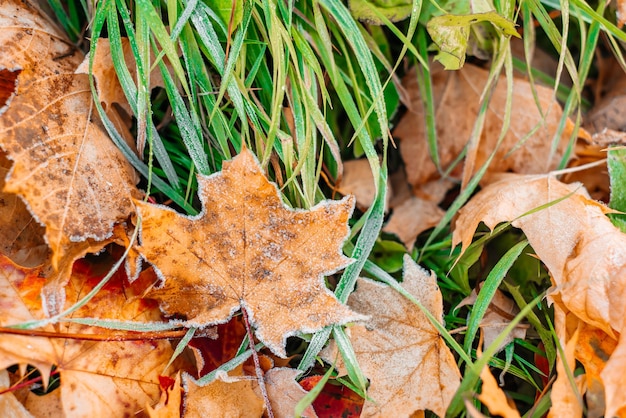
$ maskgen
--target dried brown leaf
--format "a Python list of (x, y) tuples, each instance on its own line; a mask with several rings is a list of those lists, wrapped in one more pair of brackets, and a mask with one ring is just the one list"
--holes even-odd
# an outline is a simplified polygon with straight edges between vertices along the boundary
[(204, 210), (198, 217), (185, 217), (166, 207), (136, 202), (142, 218), (140, 254), (153, 265), (164, 281), (163, 288), (153, 290), (150, 295), (160, 301), (162, 310), (169, 315), (182, 315), (186, 317), (185, 325), (201, 327), (225, 322), (239, 309), (245, 308), (258, 336), (276, 355), (285, 356), (285, 338), (298, 332), (314, 332), (330, 324), (342, 324), (362, 317), (341, 304), (325, 286), (323, 276), (333, 273), (349, 264), (350, 260), (341, 254), (341, 249), (348, 232), (347, 222), (353, 210), (354, 198), (348, 197), (340, 201), (325, 201), (308, 210), (293, 210), (285, 206), (275, 185), (268, 181), (252, 153), (245, 148), (241, 154), (223, 165), (223, 171), (208, 177), (199, 176), (199, 196)]
[(21, 199), (16, 195), (4, 192), (5, 179), (12, 163), (6, 158), (5, 153), (0, 150), (0, 252), (12, 259), (15, 263), (28, 267), (34, 267), (44, 263), (48, 255), (48, 247), (44, 240), (44, 229), (32, 216)]
[(394, 208), (389, 220), (383, 229), (383, 231), (397, 235), (407, 249), (412, 250), (415, 242), (420, 233), (437, 225), (445, 213), (435, 202), (413, 196)]
[[(512, 109), (525, 109), (511, 118), (510, 127), (489, 169), (490, 173), (511, 171), (519, 173), (542, 173), (555, 168), (562, 156), (568, 141), (568, 134), (564, 132), (555, 153), (551, 152), (552, 141), (560, 120), (562, 113), (551, 88), (535, 86), (543, 112), (547, 116), (543, 121), (534, 99), (530, 85), (526, 80), (515, 79), (512, 100)], [(470, 137), (480, 106), (480, 96), (488, 77), (488, 71), (472, 65), (465, 65), (460, 71), (444, 71), (440, 65), (432, 64), (432, 77), (435, 102), (439, 158), (443, 167), (447, 167), (462, 151)], [(416, 187), (440, 176), (430, 157), (426, 136), (423, 105), (418, 91), (415, 72), (411, 71), (404, 79), (404, 83), (412, 98), (413, 109), (404, 116), (394, 131), (394, 137), (400, 138), (400, 149), (406, 167), (409, 183)], [(480, 140), (468, 153), (471, 159), (466, 165), (464, 177), (475, 173), (495, 148), (503, 123), (507, 93), (506, 82), (502, 77), (492, 95)], [(538, 129), (530, 138), (524, 139), (538, 125)], [(460, 176), (458, 169), (453, 175)]]
[(481, 372), (482, 386), (481, 392), (477, 397), (489, 410), (492, 416), (500, 416), (504, 418), (520, 418), (520, 415), (517, 409), (511, 403), (502, 389), (498, 385), (488, 366), (485, 366)]
[(206, 417), (207, 411), (211, 411), (211, 417), (236, 418), (261, 417), (265, 409), (264, 402), (256, 393), (254, 389), (257, 384), (256, 379), (241, 376), (241, 366), (228, 375), (219, 374), (216, 380), (205, 386), (199, 386), (187, 375), (183, 375), (183, 385), (186, 390), (184, 405), (184, 418), (197, 418)]
[[(364, 211), (370, 207), (374, 201), (376, 193), (374, 180), (368, 159), (359, 159), (357, 160), (351, 160), (343, 163), (343, 177), (339, 186), (338, 191), (344, 195), (354, 195), (356, 199), (356, 203), (358, 208)], [(386, 196), (386, 209), (388, 206), (391, 195), (389, 192)]]
[[(295, 408), (298, 403), (307, 393), (295, 380), (301, 372), (297, 370), (283, 367), (284, 368), (273, 368), (266, 373), (264, 377), (268, 395), (275, 418), (289, 418), (294, 417)], [(317, 418), (317, 415), (312, 407), (310, 406), (302, 413), (301, 417), (312, 418)], [(260, 395), (260, 390), (256, 392)]]
[[(103, 416), (112, 417), (131, 416), (145, 407), (146, 403), (155, 403), (159, 396), (159, 373), (163, 372), (173, 352), (168, 341), (115, 341), (105, 342), (63, 338), (63, 334), (102, 334), (102, 330), (82, 325), (65, 322), (54, 326), (48, 325), (40, 330), (56, 333), (57, 338), (4, 335), (0, 339), (0, 369), (16, 364), (37, 366), (44, 378), (48, 377), (52, 366), (56, 365), (61, 377), (60, 395), (62, 411), (66, 417), (83, 416)], [(20, 268), (4, 257), (0, 255), (0, 327), (46, 318), (42, 310), (40, 295), (43, 281), (38, 275), (38, 270)], [(123, 285), (123, 275), (117, 275), (85, 306), (74, 313), (71, 317), (94, 317), (122, 321), (127, 320), (151, 322), (161, 320), (160, 313), (156, 304), (139, 298), (143, 288), (139, 286), (131, 287)], [(97, 276), (87, 263), (77, 263), (67, 289), (66, 309), (84, 296), (102, 279), (104, 272)]]
[(28, 4), (15, 0), (7, 0), (0, 3), (0, 68), (18, 73), (17, 82), (18, 92), (0, 118), (0, 146), (14, 163), (7, 179), (4, 191), (20, 195), (36, 218), (46, 226), (46, 240), (53, 252), (52, 264), (57, 268), (71, 244), (89, 239), (102, 240), (110, 236), (115, 223), (128, 217), (133, 210), (131, 197), (135, 192), (135, 172), (105, 133), (99, 122), (93, 106), (88, 77), (83, 74), (78, 75), (73, 72), (83, 58), (81, 53), (63, 37), (62, 33)]
[[(478, 224), (481, 220), (490, 228), (503, 221), (513, 221), (512, 225), (523, 230), (537, 255), (547, 266), (554, 284), (550, 296), (557, 306), (557, 310), (573, 314), (577, 321), (603, 332), (612, 339), (618, 341), (615, 353), (608, 358), (606, 373), (601, 375), (606, 393), (606, 416), (613, 416), (626, 406), (626, 394), (615, 386), (618, 380), (616, 376), (626, 374), (626, 366), (621, 353), (626, 350), (620, 337), (625, 332), (626, 308), (626, 235), (616, 228), (605, 215), (612, 210), (588, 197), (580, 186), (563, 184), (549, 176), (520, 176), (510, 175), (482, 190), (460, 211), (453, 236), (454, 244), (462, 242), (462, 248), (466, 249)], [(523, 214), (554, 201), (564, 199), (550, 206), (520, 218)], [(559, 336), (566, 345), (573, 332), (560, 332)], [(564, 321), (557, 316), (556, 326), (564, 326), (558, 322)]]
[[(447, 408), (460, 383), (460, 374), (455, 359), (439, 333), (420, 310), (410, 301), (388, 286), (367, 279), (359, 278), (356, 292), (350, 295), (348, 305), (356, 311), (369, 314), (373, 317), (364, 323), (349, 327), (349, 335), (359, 364), (370, 382), (367, 394), (374, 402), (365, 401), (361, 417), (407, 417), (416, 412), (428, 409), (443, 417)], [(436, 283), (436, 277), (422, 269), (407, 255), (404, 260), (404, 279), (401, 286), (423, 304), (434, 317), (442, 320), (443, 314), (442, 296)], [(335, 356), (331, 353), (337, 348), (333, 344), (324, 352), (323, 357), (334, 363)]]

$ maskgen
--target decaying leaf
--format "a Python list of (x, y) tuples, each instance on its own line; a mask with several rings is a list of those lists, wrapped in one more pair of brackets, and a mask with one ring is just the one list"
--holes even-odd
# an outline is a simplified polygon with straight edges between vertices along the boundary
[(281, 200), (276, 186), (268, 181), (252, 153), (245, 148), (241, 154), (223, 165), (223, 171), (208, 177), (199, 176), (199, 195), (204, 211), (196, 217), (185, 217), (166, 207), (136, 202), (142, 219), (140, 254), (153, 265), (164, 281), (163, 287), (152, 291), (150, 296), (160, 300), (163, 311), (169, 315), (184, 315), (184, 325), (201, 327), (225, 322), (239, 309), (246, 310), (259, 338), (277, 355), (284, 356), (286, 338), (299, 332), (313, 332), (331, 324), (340, 324), (363, 318), (340, 303), (325, 285), (322, 277), (346, 266), (351, 261), (341, 254), (341, 249), (348, 232), (347, 222), (354, 206), (354, 198), (348, 197), (340, 201), (324, 201), (308, 211), (288, 209)]
[(21, 199), (14, 194), (3, 192), (6, 177), (12, 163), (7, 159), (4, 153), (0, 150), (0, 252), (7, 256), (20, 265), (28, 267), (34, 267), (43, 263), (48, 255), (48, 248), (43, 237), (45, 230), (33, 217)]
[[(356, 200), (356, 204), (358, 208), (364, 211), (368, 209), (373, 203), (376, 195), (375, 184), (370, 165), (367, 159), (360, 159), (356, 160), (351, 160), (343, 163), (343, 176), (338, 191), (344, 195), (350, 194), (355, 196)], [(387, 192), (386, 199), (386, 209), (392, 194)]]
[[(490, 173), (513, 171), (519, 173), (543, 173), (556, 167), (567, 145), (569, 133), (564, 131), (555, 153), (551, 153), (551, 147), (562, 113), (551, 89), (540, 86), (535, 87), (546, 120), (543, 120), (535, 103), (530, 84), (526, 80), (515, 79), (512, 100), (513, 109), (525, 109), (511, 118), (510, 127), (489, 168)], [(469, 64), (459, 71), (445, 71), (437, 64), (433, 64), (431, 72), (434, 94), (439, 157), (442, 165), (445, 169), (462, 151), (470, 137), (479, 109), (481, 92), (487, 81), (488, 71)], [(394, 137), (400, 138), (400, 149), (406, 168), (409, 183), (416, 188), (432, 179), (439, 178), (439, 172), (430, 158), (426, 136), (423, 107), (417, 87), (416, 75), (413, 69), (404, 79), (403, 83), (409, 92), (412, 100), (412, 109), (402, 119), (394, 131)], [(479, 142), (476, 146), (476, 156), (464, 177), (476, 172), (496, 146), (503, 123), (507, 93), (506, 82), (502, 76), (493, 92)], [(538, 126), (538, 130), (529, 137), (525, 137)], [(460, 176), (458, 169), (452, 176)]]
[(437, 225), (445, 213), (435, 202), (413, 196), (408, 199), (393, 209), (393, 213), (389, 221), (383, 229), (386, 232), (396, 234), (408, 250), (412, 250), (416, 239), (420, 233)]
[[(330, 379), (324, 386), (321, 392), (313, 402), (313, 408), (318, 411), (320, 416), (327, 417), (358, 418), (361, 416), (364, 400), (363, 398), (350, 389), (343, 385), (334, 383)], [(299, 382), (304, 389), (310, 391), (322, 380), (323, 376), (317, 375), (306, 377)]]
[(466, 52), (468, 45), (471, 25), (486, 21), (490, 23), (504, 34), (510, 36), (520, 36), (515, 29), (515, 24), (511, 21), (501, 16), (495, 11), (488, 12), (463, 15), (454, 15), (448, 14), (435, 17), (429, 20), (427, 24), (428, 31), (440, 51), (435, 58), (441, 62), (447, 70), (457, 70), (464, 66)]
[(3, 191), (20, 195), (32, 213), (46, 228), (46, 240), (53, 253), (52, 264), (56, 268), (74, 242), (80, 242), (89, 238), (102, 240), (110, 236), (115, 223), (127, 218), (133, 209), (131, 196), (136, 193), (134, 171), (101, 127), (94, 109), (87, 74), (76, 75), (74, 71), (83, 58), (81, 53), (63, 37), (61, 32), (26, 2), (7, 0), (0, 3), (0, 70), (17, 73), (17, 94), (0, 117), (0, 146), (14, 163)]
[(206, 417), (207, 411), (211, 411), (211, 416), (216, 418), (247, 417), (261, 417), (265, 409), (263, 400), (256, 393), (254, 389), (257, 383), (255, 378), (241, 375), (241, 365), (229, 375), (223, 373), (219, 374), (216, 380), (205, 386), (199, 386), (187, 375), (183, 375), (183, 385), (186, 390), (186, 394), (184, 402), (184, 418), (191, 418)]
[[(454, 358), (441, 336), (418, 307), (388, 286), (361, 277), (357, 284), (357, 289), (349, 298), (348, 305), (356, 311), (370, 314), (372, 318), (364, 323), (349, 327), (349, 335), (359, 364), (370, 383), (367, 394), (374, 402), (365, 402), (361, 417), (407, 417), (418, 411), (429, 409), (442, 417), (460, 383), (460, 374)], [(436, 276), (425, 271), (406, 254), (404, 261), (404, 279), (401, 286), (416, 298), (436, 318), (443, 318), (442, 296), (436, 283)], [(332, 344), (323, 353), (325, 360), (334, 361), (336, 347)]]
[[(127, 341), (105, 342), (63, 338), (63, 334), (102, 334), (102, 330), (71, 323), (62, 323), (54, 326), (48, 325), (40, 330), (57, 333), (56, 338), (4, 335), (0, 339), (0, 369), (16, 364), (37, 366), (45, 380), (48, 376), (52, 366), (56, 365), (61, 377), (60, 396), (63, 416), (108, 416), (112, 417), (131, 416), (145, 407), (146, 403), (155, 404), (159, 396), (159, 377), (173, 353), (168, 341)], [(0, 317), (0, 327), (45, 318), (41, 306), (40, 294), (43, 281), (37, 274), (38, 270), (20, 268), (4, 257), (0, 255), (0, 303), (4, 312)], [(123, 275), (118, 274), (85, 306), (75, 312), (73, 316), (93, 317), (151, 322), (161, 320), (157, 304), (138, 298), (143, 288), (122, 287)], [(96, 275), (85, 262), (76, 263), (67, 292), (66, 309), (84, 296), (101, 280), (104, 273)]]
[[(558, 311), (571, 312), (577, 320), (590, 327), (600, 330), (613, 340), (618, 340), (614, 353), (606, 361), (607, 366), (601, 376), (607, 393), (605, 415), (613, 416), (622, 408), (626, 407), (626, 393), (616, 388), (616, 377), (626, 375), (626, 363), (621, 353), (625, 350), (623, 339), (626, 317), (626, 235), (613, 225), (606, 215), (612, 211), (602, 204), (591, 199), (580, 186), (561, 183), (550, 176), (525, 176), (509, 175), (483, 189), (460, 211), (453, 236), (454, 244), (462, 242), (462, 248), (466, 249), (478, 224), (481, 220), (490, 228), (503, 221), (513, 221), (512, 225), (523, 230), (537, 255), (549, 269), (554, 285), (549, 297), (555, 302)], [(550, 202), (552, 205), (520, 218), (524, 214)], [(570, 333), (559, 333), (564, 344), (568, 342)], [(557, 327), (562, 319), (557, 315)]]
[[(301, 399), (307, 392), (297, 383), (295, 379), (301, 372), (297, 370), (289, 368), (272, 368), (264, 375), (268, 395), (274, 415), (278, 418), (289, 418), (294, 416), (295, 407)], [(302, 413), (301, 417), (312, 418), (317, 418), (317, 415), (312, 407), (310, 406)]]

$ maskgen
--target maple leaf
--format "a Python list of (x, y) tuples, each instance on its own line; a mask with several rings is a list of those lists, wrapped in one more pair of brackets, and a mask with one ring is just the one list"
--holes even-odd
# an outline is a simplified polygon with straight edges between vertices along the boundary
[[(455, 359), (439, 333), (422, 312), (410, 301), (390, 287), (361, 277), (357, 283), (357, 290), (349, 296), (348, 305), (357, 312), (366, 312), (373, 317), (363, 324), (352, 325), (349, 329), (349, 335), (359, 364), (371, 383), (366, 394), (375, 402), (365, 401), (361, 417), (410, 416), (417, 411), (430, 410), (442, 417), (460, 383), (460, 374)], [(430, 274), (417, 265), (409, 256), (404, 256), (404, 279), (401, 286), (418, 300), (436, 318), (443, 318), (442, 296), (437, 285), (434, 273)], [(322, 354), (323, 358), (333, 362), (336, 346), (332, 343)]]
[[(143, 409), (147, 403), (154, 404), (159, 396), (158, 376), (164, 369), (173, 351), (168, 341), (91, 341), (62, 337), (67, 335), (103, 333), (99, 330), (83, 325), (63, 322), (54, 326), (50, 325), (41, 330), (55, 333), (55, 338), (12, 335), (3, 335), (0, 339), (0, 369), (15, 364), (37, 366), (45, 380), (49, 376), (52, 365), (56, 365), (61, 377), (60, 403), (65, 416), (108, 416), (113, 417), (131, 415)], [(4, 327), (28, 321), (46, 319), (41, 307), (40, 293), (43, 282), (38, 275), (38, 269), (20, 268), (0, 254), (0, 326)], [(118, 274), (87, 304), (72, 315), (138, 321), (159, 321), (161, 317), (157, 304), (139, 298), (145, 283), (135, 282), (132, 287), (122, 287), (123, 274)], [(68, 307), (83, 297), (101, 280), (102, 275), (94, 275), (91, 268), (85, 262), (75, 263), (75, 269), (68, 287), (66, 303)]]
[[(623, 353), (626, 349), (626, 342), (623, 337), (626, 331), (626, 235), (613, 225), (605, 215), (613, 211), (604, 205), (589, 198), (584, 189), (576, 185), (566, 185), (549, 176), (529, 176), (507, 175), (482, 190), (460, 211), (453, 235), (454, 246), (461, 241), (463, 251), (469, 244), (478, 225), (482, 220), (490, 229), (500, 222), (512, 221), (512, 225), (523, 230), (536, 253), (549, 270), (554, 285), (548, 297), (555, 302), (555, 321), (558, 331), (565, 315), (556, 315), (557, 312), (572, 313), (579, 322), (601, 331), (616, 344), (615, 351), (610, 356), (602, 372), (593, 372), (591, 376), (599, 375), (603, 382), (606, 395), (606, 416), (613, 416), (622, 408), (626, 407), (626, 394), (620, 387), (620, 381), (626, 371)], [(570, 342), (571, 333), (559, 330), (558, 334), (564, 346)], [(522, 217), (526, 213), (548, 203), (552, 205)], [(580, 352), (575, 354), (576, 359), (582, 359)], [(593, 364), (586, 360), (586, 368)]]
[(203, 206), (203, 212), (195, 217), (183, 216), (168, 208), (136, 201), (141, 218), (141, 245), (138, 249), (142, 256), (153, 265), (164, 281), (163, 288), (153, 290), (149, 296), (159, 300), (163, 311), (169, 315), (185, 315), (184, 325), (201, 327), (226, 322), (239, 309), (245, 309), (259, 339), (279, 356), (285, 356), (285, 339), (299, 332), (313, 332), (332, 324), (341, 324), (362, 318), (340, 303), (324, 284), (323, 275), (332, 274), (351, 261), (340, 252), (348, 233), (347, 222), (353, 210), (354, 198), (348, 197), (340, 201), (325, 201), (308, 210), (293, 210), (285, 206), (275, 185), (268, 181), (252, 153), (245, 148), (236, 158), (223, 164), (223, 171), (210, 176), (198, 176), (199, 196)]
[(0, 117), (0, 146), (14, 163), (3, 191), (17, 194), (24, 200), (35, 218), (46, 226), (46, 240), (52, 251), (52, 265), (57, 268), (73, 244), (89, 239), (102, 240), (112, 235), (113, 224), (127, 218), (133, 210), (132, 197), (138, 193), (134, 187), (136, 179), (133, 169), (106, 134), (94, 112), (88, 75), (73, 73), (84, 57), (42, 14), (27, 3), (14, 0), (0, 2), (0, 69), (17, 74), (15, 92), (19, 93), (6, 104)]
[[(557, 166), (568, 144), (569, 132), (563, 132), (555, 152), (551, 152), (552, 140), (560, 122), (562, 111), (555, 98), (552, 89), (537, 85), (533, 87), (525, 80), (515, 78), (512, 96), (512, 108), (525, 110), (511, 119), (510, 127), (489, 168), (490, 173), (511, 171), (521, 173), (542, 173)], [(446, 167), (453, 162), (462, 151), (472, 134), (473, 124), (479, 112), (481, 92), (488, 79), (488, 71), (468, 64), (458, 71), (444, 71), (440, 65), (433, 63), (431, 72), (436, 113), (436, 122), (439, 158), (442, 167)], [(402, 80), (411, 97), (411, 110), (401, 119), (393, 133), (395, 137), (400, 139), (400, 151), (405, 164), (409, 183), (415, 188), (439, 176), (439, 171), (431, 159), (427, 139), (422, 101), (418, 90), (416, 73), (414, 69)], [(508, 93), (505, 81), (502, 76), (492, 94), (480, 139), (467, 153), (464, 178), (473, 175), (495, 148), (502, 128)], [(545, 120), (535, 104), (534, 90), (537, 94)], [(540, 127), (532, 136), (525, 138), (536, 126)], [(457, 170), (453, 175), (461, 175)]]

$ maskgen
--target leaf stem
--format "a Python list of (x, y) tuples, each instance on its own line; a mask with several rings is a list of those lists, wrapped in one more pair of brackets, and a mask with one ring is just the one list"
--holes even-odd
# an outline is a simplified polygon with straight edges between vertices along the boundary
[(242, 313), (250, 348), (252, 352), (252, 356), (255, 368), (255, 371), (257, 378), (260, 390), (265, 403), (267, 415), (268, 418), (274, 418), (273, 410), (272, 410), (265, 382), (263, 369), (261, 369), (258, 354), (254, 345), (254, 340), (249, 321), (247, 312), (244, 306), (241, 306), (241, 311)]

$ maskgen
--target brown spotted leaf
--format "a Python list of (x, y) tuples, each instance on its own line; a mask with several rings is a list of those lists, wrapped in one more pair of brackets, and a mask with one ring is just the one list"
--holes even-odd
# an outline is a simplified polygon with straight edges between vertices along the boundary
[(132, 210), (132, 195), (135, 191), (135, 172), (106, 134), (99, 121), (93, 103), (87, 75), (73, 73), (84, 57), (63, 37), (62, 33), (29, 4), (15, 0), (7, 0), (0, 3), (0, 69), (17, 74), (16, 93), (0, 117), (0, 146), (14, 164), (7, 178), (4, 191), (19, 195), (27, 204), (34, 217), (46, 227), (46, 240), (53, 253), (52, 264), (57, 267), (73, 243), (89, 239), (102, 240), (110, 236), (115, 223), (128, 217)]
[[(359, 364), (370, 382), (367, 394), (373, 402), (365, 401), (361, 417), (408, 417), (418, 411), (430, 410), (443, 417), (447, 408), (460, 383), (460, 374), (455, 359), (439, 333), (418, 307), (391, 287), (361, 277), (358, 282), (357, 289), (349, 298), (348, 305), (357, 312), (368, 313), (373, 317), (363, 324), (355, 325), (349, 328), (350, 338)], [(442, 296), (436, 283), (436, 277), (423, 270), (406, 254), (404, 261), (404, 279), (401, 286), (418, 300), (435, 318), (442, 319), (443, 315)], [(330, 361), (335, 360), (333, 343), (321, 353)]]
[(199, 176), (199, 197), (203, 206), (203, 212), (197, 217), (183, 216), (166, 207), (136, 202), (142, 219), (140, 252), (145, 259), (154, 265), (164, 281), (163, 287), (149, 294), (161, 302), (161, 307), (166, 314), (186, 317), (184, 325), (201, 327), (225, 322), (239, 309), (245, 309), (258, 337), (276, 354), (285, 356), (285, 338), (300, 332), (313, 332), (332, 324), (342, 324), (362, 317), (341, 304), (325, 286), (323, 276), (333, 273), (349, 264), (350, 260), (341, 254), (341, 249), (348, 232), (347, 222), (353, 210), (354, 199), (349, 197), (339, 201), (325, 201), (306, 211), (289, 209), (282, 201), (276, 186), (268, 181), (252, 153), (245, 148), (240, 155), (223, 165), (223, 171), (208, 177)]

